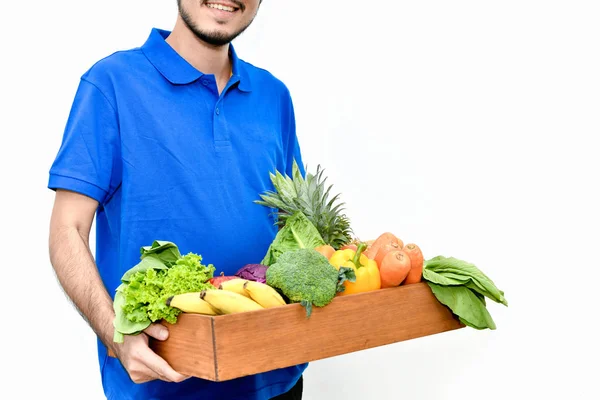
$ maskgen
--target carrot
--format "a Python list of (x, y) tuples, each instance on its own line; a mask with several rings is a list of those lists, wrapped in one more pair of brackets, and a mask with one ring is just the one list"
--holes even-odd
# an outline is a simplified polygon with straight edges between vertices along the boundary
[(404, 281), (411, 269), (411, 262), (407, 253), (402, 250), (394, 250), (387, 253), (383, 259), (380, 266), (380, 270), (381, 288), (387, 288), (399, 286)]
[(401, 250), (403, 246), (402, 241), (390, 232), (384, 232), (365, 250), (363, 254), (364, 254), (370, 259), (374, 260), (377, 255), (379, 248), (386, 244), (393, 243), (397, 243)]
[(403, 284), (409, 284), (421, 282), (424, 260), (422, 252), (418, 246), (413, 243), (409, 243), (404, 246), (403, 251), (407, 254), (411, 261), (411, 269), (406, 278)]
[(335, 251), (335, 249), (330, 245), (326, 244), (324, 245), (318, 246), (314, 249), (317, 251), (322, 254), (329, 260)]
[(379, 248), (375, 257), (375, 260), (378, 266), (380, 266), (383, 259), (388, 252), (395, 250), (402, 250), (402, 246), (401, 248), (398, 243), (392, 242), (386, 244)]
[(404, 246), (404, 242), (399, 238), (397, 238), (398, 244), (398, 246), (402, 249)]

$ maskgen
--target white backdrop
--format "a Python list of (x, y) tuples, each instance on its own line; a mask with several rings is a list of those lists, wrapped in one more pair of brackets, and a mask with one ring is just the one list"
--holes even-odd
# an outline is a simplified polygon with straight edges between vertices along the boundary
[[(313, 171), (319, 162), (346, 203), (356, 233), (366, 240), (388, 230), (421, 246), (427, 258), (440, 254), (475, 262), (506, 294), (510, 307), (487, 303), (498, 330), (478, 331), (469, 328), (312, 363), (306, 374), (305, 399), (373, 399), (452, 400), (526, 398), (593, 399), (597, 377), (598, 339), (592, 327), (599, 313), (597, 305), (599, 214), (597, 137), (600, 132), (600, 4), (596, 1), (380, 1), (310, 2), (266, 0), (253, 26), (235, 43), (239, 56), (280, 76), (290, 89), (296, 105), (298, 131), (307, 165)], [(67, 301), (56, 282), (48, 259), (47, 230), (54, 195), (46, 187), (48, 170), (56, 152), (80, 75), (96, 61), (114, 51), (142, 45), (152, 27), (171, 29), (176, 15), (175, 1), (6, 1), (0, 7), (2, 34), (0, 146), (2, 192), (0, 212), (4, 253), (2, 271), (3, 307), (0, 398), (102, 399), (93, 334)]]

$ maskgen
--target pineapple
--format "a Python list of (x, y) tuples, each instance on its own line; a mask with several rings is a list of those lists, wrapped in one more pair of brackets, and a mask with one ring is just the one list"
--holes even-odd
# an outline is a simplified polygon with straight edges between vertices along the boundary
[(292, 177), (282, 175), (278, 170), (275, 174), (270, 173), (270, 177), (276, 191), (268, 191), (260, 195), (262, 200), (255, 200), (257, 204), (278, 209), (277, 213), (279, 226), (285, 225), (287, 218), (297, 211), (301, 211), (316, 227), (325, 242), (329, 244), (336, 250), (352, 240), (352, 232), (348, 217), (342, 213), (344, 203), (334, 204), (339, 199), (339, 193), (330, 200), (328, 199), (332, 184), (325, 191), (325, 182), (327, 178), (323, 179), (323, 171), (319, 165), (315, 175), (308, 173), (304, 179), (294, 159), (292, 170)]

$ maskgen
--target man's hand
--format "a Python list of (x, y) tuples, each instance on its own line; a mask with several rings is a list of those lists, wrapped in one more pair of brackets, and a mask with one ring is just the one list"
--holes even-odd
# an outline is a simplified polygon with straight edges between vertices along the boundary
[(157, 379), (169, 382), (180, 382), (190, 377), (178, 373), (172, 369), (170, 365), (163, 359), (153, 352), (149, 347), (149, 336), (158, 340), (165, 340), (168, 336), (168, 329), (164, 326), (160, 324), (152, 324), (138, 335), (125, 335), (123, 343), (119, 345), (115, 344), (111, 347), (127, 371), (131, 379), (136, 383), (142, 383)]

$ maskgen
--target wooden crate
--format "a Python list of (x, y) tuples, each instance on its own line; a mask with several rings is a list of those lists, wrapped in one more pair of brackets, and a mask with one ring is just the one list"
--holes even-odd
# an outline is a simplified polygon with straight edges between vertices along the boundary
[(322, 308), (313, 307), (312, 315), (307, 320), (305, 309), (297, 303), (275, 308), (229, 315), (209, 316), (194, 314), (181, 314), (176, 325), (165, 324), (170, 330), (170, 338), (163, 342), (152, 340), (150, 346), (177, 371), (183, 374), (214, 381), (222, 381), (313, 361), (439, 333), (464, 327), (448, 308), (437, 300), (426, 283), (420, 283), (335, 298), (330, 304)]

